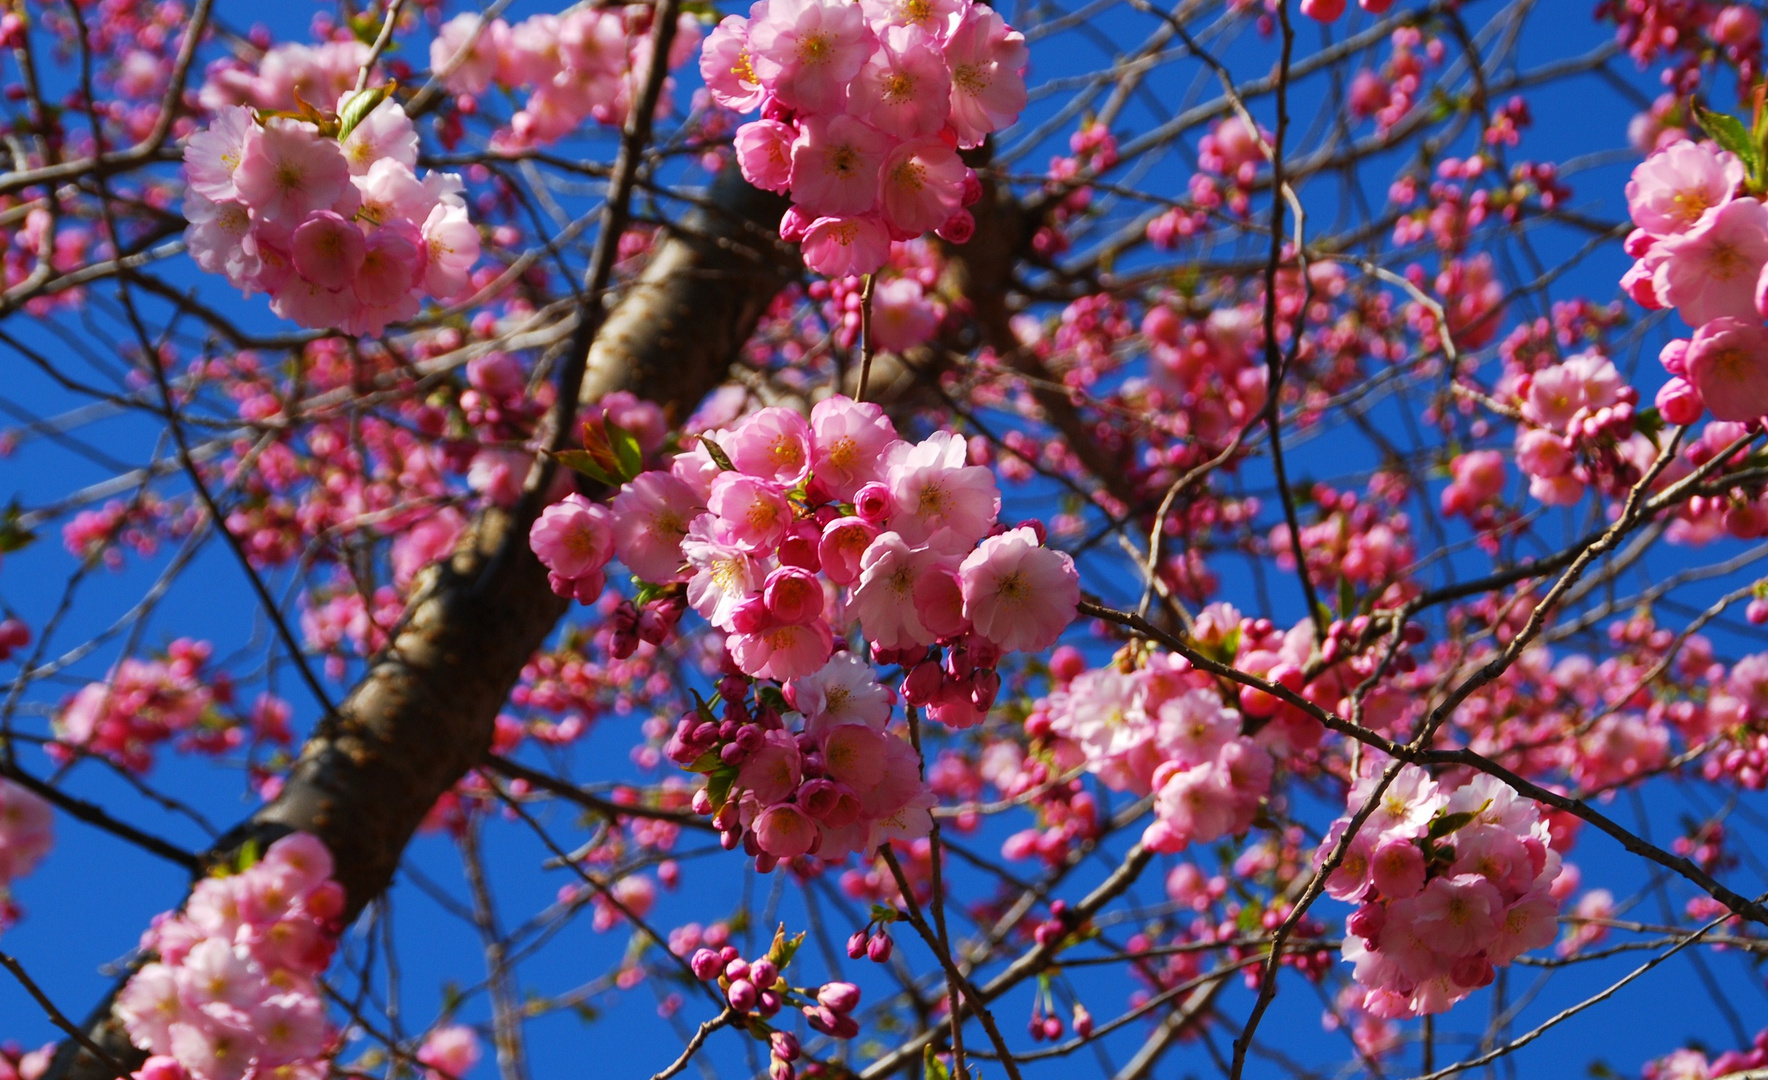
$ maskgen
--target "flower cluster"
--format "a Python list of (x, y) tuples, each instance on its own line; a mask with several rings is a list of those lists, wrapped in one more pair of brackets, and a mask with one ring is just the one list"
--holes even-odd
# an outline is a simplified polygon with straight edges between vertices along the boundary
[(1672, 341), (1659, 358), (1671, 376), (1655, 400), (1665, 420), (1678, 424), (1693, 423), (1707, 410), (1718, 420), (1748, 422), (1768, 414), (1768, 330), (1762, 323), (1768, 308), (1768, 209), (1757, 196), (1745, 192), (1746, 168), (1736, 155), (1710, 144), (1683, 140), (1663, 145), (1635, 169), (1625, 192), (1635, 229), (1625, 244), (1636, 261), (1623, 278), (1622, 285), (1639, 304), (1654, 309), (1673, 307), (1695, 331), (1691, 339)]
[(1111, 788), (1155, 795), (1155, 820), (1145, 829), (1142, 842), (1154, 851), (1179, 852), (1193, 841), (1201, 843), (1246, 832), (1271, 784), (1274, 762), (1267, 749), (1242, 733), (1242, 712), (1226, 706), (1211, 680), (1182, 657), (1162, 653), (1137, 661), (1127, 654), (1111, 665), (1077, 675), (1039, 704), (1027, 721), (1028, 733), (1058, 735), (1057, 759), (1065, 763), (1077, 759)]
[(133, 1043), (153, 1055), (137, 1076), (141, 1080), (228, 1080), (273, 1074), (292, 1080), (318, 1080), (326, 1074), (322, 1058), (334, 1038), (316, 981), (332, 955), (344, 902), (343, 888), (331, 880), (332, 860), (324, 845), (310, 834), (296, 833), (274, 842), (259, 861), (230, 876), (208, 878), (198, 884), (182, 912), (162, 914), (144, 936), (142, 947), (158, 957), (138, 970), (118, 997), (115, 1010)]
[(1728, 1050), (1712, 1056), (1700, 1049), (1682, 1048), (1656, 1060), (1646, 1063), (1642, 1071), (1643, 1080), (1713, 1080), (1717, 1078), (1745, 1075), (1768, 1066), (1768, 1029), (1756, 1035), (1748, 1048), (1741, 1050)]
[(747, 699), (747, 680), (732, 675), (721, 682), (722, 716), (715, 719), (708, 706), (683, 715), (664, 750), (679, 765), (708, 775), (708, 786), (694, 793), (693, 810), (711, 815), (727, 850), (741, 846), (764, 872), (780, 861), (811, 854), (832, 862), (892, 840), (925, 836), (931, 827), (930, 808), (936, 801), (920, 780), (920, 759), (907, 739), (886, 729), (891, 711), (889, 689), (879, 684), (871, 667), (846, 651), (836, 654), (820, 672), (787, 682), (782, 700), (799, 711), (780, 713), (758, 694), (753, 706)]
[(707, 39), (700, 68), (715, 102), (740, 114), (760, 109), (762, 116), (737, 129), (734, 149), (744, 176), (757, 187), (790, 194), (794, 203), (781, 224), (782, 237), (801, 243), (807, 266), (827, 276), (871, 273), (885, 264), (892, 242), (913, 239), (931, 230), (954, 243), (966, 242), (975, 226), (967, 207), (981, 196), (981, 185), (957, 154), (1016, 120), (1028, 99), (1023, 74), (1028, 58), (1025, 40), (980, 0), (862, 0), (760, 0), (747, 16), (727, 16)]
[[(851, 1015), (860, 1002), (860, 988), (848, 982), (832, 981), (814, 989), (792, 987), (782, 973), (802, 943), (803, 933), (788, 939), (781, 927), (765, 957), (744, 961), (735, 945), (698, 949), (688, 961), (694, 975), (704, 981), (717, 983), (731, 1009), (740, 1014), (753, 1013), (762, 1020), (773, 1018), (788, 1004), (798, 1004), (808, 1024), (817, 1031), (835, 1038), (850, 1039), (859, 1033), (859, 1024)], [(793, 1080), (796, 1062), (802, 1054), (799, 1042), (789, 1031), (769, 1031), (771, 1080)], [(766, 1031), (765, 1027), (750, 1030)]]
[(0, 779), (0, 891), (12, 882), (30, 873), (53, 846), (53, 813), (48, 803), (35, 794), (10, 780)]
[[(689, 605), (722, 632), (736, 667), (747, 676), (782, 681), (821, 672), (832, 653), (837, 629), (856, 621), (880, 662), (899, 662), (912, 670), (904, 694), (942, 722), (961, 728), (980, 722), (1000, 686), (992, 666), (1006, 650), (1040, 651), (1051, 646), (1073, 617), (1079, 596), (1078, 575), (1069, 556), (1046, 546), (1035, 522), (1008, 529), (998, 523), (1000, 496), (990, 469), (968, 463), (967, 443), (956, 433), (940, 432), (917, 444), (906, 443), (879, 407), (837, 396), (818, 403), (808, 419), (782, 406), (761, 409), (730, 429), (711, 432), (664, 471), (643, 472), (624, 485), (605, 511), (576, 496), (549, 507), (534, 525), (529, 539), (563, 596), (599, 593), (602, 568), (613, 554), (652, 586), (684, 586)], [(943, 671), (936, 662), (937, 645), (952, 649)], [(830, 589), (848, 588), (845, 602), (833, 602)]]
[[(507, 93), (526, 91), (526, 99), (497, 140), (501, 150), (554, 142), (574, 132), (590, 119), (607, 126), (623, 126), (634, 101), (648, 81), (653, 49), (650, 26), (653, 11), (647, 4), (621, 6), (579, 6), (561, 14), (537, 13), (513, 25), (501, 19), (486, 20), (479, 13), (462, 13), (443, 25), (430, 47), (431, 67), (463, 112), (477, 112), (478, 98), (494, 87)], [(687, 12), (681, 15), (666, 61), (671, 70), (685, 63), (700, 43), (699, 20)], [(666, 109), (671, 98), (667, 81), (658, 108)]]
[(208, 642), (180, 639), (173, 642), (163, 657), (125, 657), (106, 680), (86, 685), (65, 702), (55, 723), (59, 743), (47, 747), (52, 756), (68, 761), (76, 750), (101, 755), (124, 767), (140, 773), (152, 765), (154, 747), (176, 737), (194, 747), (220, 750), (237, 744), (238, 732), (216, 707), (232, 700), (232, 684), (225, 672), (210, 672), (206, 667), (213, 650)]
[(185, 146), (187, 245), (201, 269), (222, 274), (248, 295), (267, 292), (274, 312), (305, 327), (338, 329), (352, 335), (375, 335), (417, 313), (425, 296), (444, 301), (463, 292), (480, 251), (479, 235), (467, 216), (460, 179), (449, 173), (416, 174), (419, 136), (403, 109), (383, 101), (385, 90), (369, 90), (337, 98), (338, 119), (309, 111), (299, 115), (263, 115), (245, 106), (221, 106), (208, 126), (190, 137)]
[[(602, 590), (605, 564), (616, 554), (655, 594), (679, 595), (725, 637), (731, 675), (721, 683), (722, 717), (707, 704), (682, 716), (664, 752), (675, 762), (710, 776), (695, 809), (713, 815), (729, 848), (741, 844), (764, 867), (809, 853), (833, 860), (891, 839), (925, 834), (931, 797), (920, 781), (918, 756), (904, 739), (887, 731), (894, 696), (860, 655), (835, 649), (856, 627), (871, 644), (873, 661), (903, 667), (902, 696), (949, 727), (980, 724), (1001, 688), (995, 666), (1006, 651), (1048, 649), (1075, 615), (1079, 576), (1069, 555), (1044, 546), (1040, 527), (999, 525), (999, 495), (991, 471), (969, 463), (966, 442), (948, 431), (909, 445), (878, 407), (835, 396), (816, 405), (808, 419), (786, 408), (768, 407), (706, 436), (662, 470), (634, 474), (605, 509), (575, 494), (545, 509), (529, 536), (558, 593), (591, 601)], [(673, 621), (653, 599), (622, 633), (659, 638), (673, 632)]]
[(483, 1055), (478, 1037), (472, 1028), (461, 1024), (448, 1024), (434, 1029), (428, 1034), (416, 1055), (418, 1062), (428, 1067), (425, 1075), (427, 1080), (462, 1080)]
[(0, 931), (17, 922), (20, 912), (8, 893), (9, 884), (32, 872), (53, 845), (53, 811), (48, 803), (27, 789), (9, 780), (0, 779)]
[[(1550, 889), (1562, 868), (1552, 835), (1537, 806), (1491, 776), (1477, 775), (1460, 787), (1447, 792), (1420, 767), (1402, 766), (1348, 844), (1342, 863), (1327, 877), (1326, 890), (1332, 897), (1360, 905), (1347, 921), (1343, 952), (1364, 992), (1362, 1007), (1375, 1016), (1397, 1019), (1441, 1012), (1494, 979), (1494, 967), (1507, 965), (1524, 952), (1551, 944), (1557, 934), (1558, 900)], [(1318, 852), (1320, 862), (1341, 843), (1352, 823), (1348, 814), (1334, 822)], [(1372, 796), (1377, 778), (1367, 775), (1350, 789), (1349, 806), (1356, 811)]]

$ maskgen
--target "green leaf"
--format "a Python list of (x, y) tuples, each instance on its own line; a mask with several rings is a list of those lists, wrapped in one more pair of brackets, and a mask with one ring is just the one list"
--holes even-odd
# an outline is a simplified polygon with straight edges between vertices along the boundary
[(885, 925), (895, 922), (903, 916), (894, 908), (874, 903), (871, 908), (871, 921)]
[(1637, 410), (1634, 414), (1635, 429), (1656, 445), (1658, 436), (1667, 426), (1658, 408), (1654, 405)]
[(728, 799), (738, 773), (737, 768), (726, 765), (713, 771), (709, 774), (707, 791), (715, 813), (720, 810)]
[(924, 1046), (923, 1062), (924, 1066), (925, 1080), (952, 1080), (952, 1074), (946, 1065), (936, 1053), (932, 1044)]
[(713, 460), (723, 471), (736, 471), (729, 457), (720, 445), (711, 438), (703, 435), (698, 437)]
[(588, 450), (566, 450), (554, 453), (555, 460), (577, 472), (610, 487), (617, 487), (622, 482), (609, 474)]
[(629, 481), (639, 475), (643, 470), (643, 451), (636, 437), (604, 415), (604, 424), (609, 442), (622, 473), (622, 481)]
[(1465, 811), (1451, 814), (1440, 814), (1431, 821), (1428, 831), (1429, 839), (1436, 840), (1451, 835), (1474, 820), (1478, 811)]
[(793, 711), (783, 694), (777, 687), (765, 684), (758, 688), (757, 695), (759, 703), (781, 714)]
[(806, 935), (803, 931), (790, 937), (786, 936), (785, 927), (782, 922), (778, 927), (768, 953), (768, 958), (779, 969), (783, 971), (792, 960), (801, 946)]
[(383, 102), (396, 85), (390, 83), (366, 89), (359, 93), (353, 93), (339, 115), (339, 129), (337, 137), (339, 142), (346, 140), (357, 126), (371, 114), (377, 106)]
[(1353, 616), (1357, 603), (1357, 597), (1355, 587), (1347, 575), (1339, 577), (1338, 594), (1339, 615), (1347, 620)]
[(244, 843), (236, 855), (234, 862), (235, 872), (242, 873), (257, 864), (262, 859), (262, 851), (257, 838), (251, 838)]
[(1743, 161), (1752, 177), (1757, 176), (1760, 165), (1760, 156), (1754, 141), (1745, 125), (1735, 117), (1696, 105), (1694, 111), (1700, 126), (1723, 148), (1735, 154)]
[(0, 512), (0, 553), (8, 553), (20, 550), (37, 539), (36, 533), (22, 526), (23, 511), (15, 498), (7, 507), (4, 512)]

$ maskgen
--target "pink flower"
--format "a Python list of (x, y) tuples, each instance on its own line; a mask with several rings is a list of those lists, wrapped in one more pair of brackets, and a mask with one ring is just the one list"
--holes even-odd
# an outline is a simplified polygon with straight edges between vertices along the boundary
[(268, 1070), (313, 1057), (323, 1050), (328, 1031), (324, 1008), (317, 997), (304, 994), (279, 994), (257, 1004), (250, 1011), (250, 1029), (260, 1040), (258, 1064), (261, 1069)]
[(901, 140), (936, 135), (945, 125), (951, 86), (950, 74), (936, 41), (919, 26), (892, 26), (883, 30), (881, 44), (861, 70), (851, 92), (850, 109), (875, 127)]
[(1215, 759), (1223, 745), (1239, 733), (1241, 720), (1239, 711), (1224, 706), (1219, 695), (1200, 689), (1191, 689), (1163, 703), (1158, 710), (1157, 739), (1162, 750), (1174, 760), (1189, 764), (1197, 764)]
[(1572, 451), (1565, 445), (1565, 440), (1552, 432), (1536, 428), (1526, 428), (1519, 430), (1516, 442), (1516, 458), (1519, 469), (1532, 477), (1549, 478), (1560, 476), (1569, 471), (1575, 462)]
[[(817, 479), (837, 500), (851, 500), (855, 492), (866, 483), (881, 479), (883, 475), (882, 463), (890, 447), (899, 440), (894, 426), (877, 404), (857, 402), (836, 394), (817, 403), (811, 410), (810, 425), (813, 437), (813, 471)], [(887, 287), (887, 283), (878, 287), (880, 293)]]
[(944, 45), (944, 55), (951, 72), (951, 122), (957, 133), (960, 147), (978, 147), (987, 135), (1014, 122), (1027, 103), (1027, 94), (1023, 73), (1030, 57), (1022, 34), (1006, 25), (1003, 19), (984, 3), (971, 4)]
[(783, 193), (790, 189), (794, 141), (798, 138), (798, 131), (790, 125), (775, 120), (763, 119), (747, 123), (738, 128), (733, 139), (733, 146), (739, 167), (745, 179), (758, 188)]
[(749, 20), (737, 15), (724, 17), (706, 38), (699, 61), (702, 77), (713, 98), (720, 106), (738, 113), (750, 112), (760, 107), (765, 97), (765, 89), (757, 78), (749, 54), (747, 32)]
[(830, 777), (860, 792), (872, 791), (885, 777), (889, 736), (866, 724), (842, 724), (825, 728), (820, 744), (826, 769)]
[(600, 570), (612, 556), (613, 547), (612, 524), (607, 510), (575, 492), (547, 507), (530, 529), (530, 545), (539, 559), (550, 570), (567, 579), (582, 578)]
[(330, 852), (318, 838), (308, 833), (293, 833), (274, 842), (258, 865), (258, 874), (280, 877), (291, 902), (304, 899), (332, 877), (335, 864)]
[(225, 274), (230, 282), (250, 296), (256, 291), (256, 280), (263, 266), (258, 239), (253, 231), (249, 207), (238, 201), (213, 202), (194, 191), (186, 194), (183, 206), (185, 215), (190, 224), (185, 233), (186, 244), (198, 266), (208, 272)]
[(1677, 425), (1691, 424), (1699, 420), (1706, 407), (1698, 389), (1682, 377), (1676, 376), (1668, 380), (1655, 396), (1654, 403), (1666, 422)]
[(1521, 898), (1504, 912), (1496, 939), (1487, 948), (1486, 953), (1494, 964), (1507, 964), (1524, 953), (1551, 945), (1558, 933), (1558, 904), (1551, 895), (1544, 891)]
[(307, 280), (323, 288), (337, 290), (350, 286), (364, 263), (366, 244), (360, 229), (331, 211), (319, 211), (311, 215), (295, 230), (291, 249), (296, 269)]
[[(397, 102), (384, 100), (360, 120), (340, 145), (353, 175), (364, 175), (379, 160), (392, 160), (408, 169), (415, 169), (418, 160), (419, 138), (414, 124)], [(337, 110), (341, 116), (356, 94), (353, 90), (338, 99)]]
[(778, 546), (792, 520), (792, 509), (777, 485), (740, 472), (722, 472), (713, 480), (708, 501), (708, 510), (718, 518), (724, 535), (730, 543), (756, 554), (768, 553)]
[(754, 824), (755, 840), (765, 853), (781, 859), (790, 859), (810, 852), (817, 846), (819, 830), (817, 824), (792, 804), (778, 804), (769, 807), (758, 816)]
[(444, 202), (436, 205), (422, 224), (422, 233), (427, 255), (424, 283), (427, 291), (437, 299), (449, 299), (458, 295), (466, 286), (469, 274), (480, 255), (480, 241), (477, 229), (471, 223), (464, 207)]
[(749, 793), (761, 804), (770, 804), (786, 799), (797, 789), (802, 781), (802, 758), (793, 736), (783, 731), (774, 730), (764, 733), (764, 743), (745, 760), (738, 772), (736, 786)]
[(683, 566), (682, 542), (688, 533), (689, 523), (705, 509), (690, 487), (669, 473), (650, 471), (641, 474), (622, 488), (612, 501), (614, 546), (620, 560), (644, 581), (660, 584), (678, 580)]
[(1709, 144), (1683, 140), (1652, 154), (1635, 169), (1625, 191), (1633, 222), (1652, 236), (1671, 236), (1692, 228), (1707, 210), (1730, 201), (1745, 178), (1745, 169), (1736, 156)]
[(53, 846), (53, 811), (47, 802), (28, 790), (9, 780), (0, 779), (0, 888), (30, 873)]
[(1768, 331), (1753, 317), (1749, 319), (1719, 318), (1702, 325), (1695, 333), (1687, 354), (1688, 377), (1716, 419), (1746, 423), (1768, 414)]
[[(942, 430), (916, 445), (899, 444), (891, 448), (885, 475), (898, 511), (889, 524), (909, 546), (932, 543), (954, 554), (966, 551), (989, 532), (999, 511), (1000, 499), (992, 472), (985, 467), (968, 465), (968, 446), (962, 435)], [(944, 530), (951, 530), (946, 536), (937, 536)]]
[(205, 1014), (199, 1022), (180, 1022), (170, 1025), (170, 1054), (197, 1080), (242, 1080), (250, 1071), (258, 1049), (258, 1041), (246, 1025), (250, 1020), (241, 1013), (233, 1023)]
[(1224, 773), (1211, 762), (1184, 769), (1165, 766), (1156, 773), (1156, 821), (1144, 831), (1144, 843), (1156, 850), (1170, 853), (1180, 851), (1192, 841), (1208, 842), (1229, 833), (1234, 823), (1236, 796)]
[(187, 1010), (181, 998), (174, 968), (164, 963), (149, 963), (136, 972), (118, 996), (114, 1012), (136, 1045), (160, 1053), (170, 1049), (169, 1026), (184, 1017)]
[(784, 689), (789, 703), (807, 717), (806, 730), (815, 732), (831, 725), (858, 723), (883, 731), (892, 712), (890, 692), (879, 681), (872, 667), (851, 651), (835, 653), (820, 671), (792, 680)]
[(808, 571), (792, 566), (782, 566), (771, 571), (763, 587), (764, 602), (769, 613), (782, 624), (801, 624), (821, 617), (824, 607), (823, 585), (817, 577)]
[(256, 127), (252, 110), (246, 106), (228, 105), (218, 109), (209, 125), (192, 134), (186, 142), (184, 151), (185, 175), (190, 190), (216, 203), (240, 197), (233, 176), (244, 158), (246, 144)]
[(935, 38), (943, 38), (948, 30), (970, 5), (969, 0), (861, 0), (862, 10), (874, 27), (914, 27)]
[(830, 657), (833, 646), (832, 632), (826, 622), (819, 620), (803, 624), (780, 624), (752, 633), (735, 635), (730, 640), (730, 648), (739, 668), (747, 674), (760, 678), (783, 680), (809, 675), (821, 669)]
[[(1412, 764), (1402, 767), (1384, 792), (1365, 824), (1363, 831), (1412, 838), (1423, 837), (1431, 819), (1448, 801), (1425, 770)], [(1366, 800), (1375, 787), (1375, 776), (1364, 776), (1353, 787), (1349, 798), (1353, 805)]]
[(434, 1070), (429, 1076), (429, 1080), (462, 1080), (480, 1059), (482, 1053), (477, 1035), (469, 1026), (453, 1024), (437, 1028), (428, 1035), (416, 1055), (419, 1062)]
[(1040, 545), (1036, 532), (1029, 527), (1020, 527), (986, 539), (962, 563), (958, 572), (964, 612), (980, 634), (1005, 650), (1037, 652), (1050, 648), (1073, 619), (1080, 592), (1078, 574), (1069, 555)]
[(929, 341), (937, 330), (941, 316), (940, 310), (927, 298), (921, 284), (914, 279), (903, 277), (881, 282), (875, 286), (873, 298), (872, 333), (875, 346), (883, 350), (900, 353)]
[(1695, 328), (1718, 317), (1756, 318), (1755, 289), (1764, 264), (1768, 264), (1768, 209), (1755, 199), (1738, 199), (1707, 211), (1690, 230), (1661, 240), (1655, 253), (1661, 256), (1654, 279), (1658, 297), (1666, 304), (1677, 307), (1684, 320)]
[(262, 973), (230, 942), (213, 937), (198, 943), (190, 949), (177, 971), (179, 986), (186, 1001), (197, 1006), (214, 1003), (244, 1008), (252, 1004), (261, 985)]
[(859, 578), (863, 568), (863, 557), (880, 531), (876, 526), (858, 517), (843, 517), (832, 521), (825, 529), (818, 544), (818, 558), (825, 576), (838, 586), (850, 585)]
[(1433, 950), (1447, 956), (1468, 956), (1479, 952), (1495, 941), (1504, 904), (1496, 889), (1484, 878), (1474, 874), (1434, 878), (1416, 899), (1397, 901), (1390, 908), (1390, 914), (1401, 905), (1411, 905), (1410, 914), (1420, 938), (1428, 942)]
[(1376, 888), (1388, 899), (1403, 899), (1418, 895), (1425, 882), (1426, 870), (1423, 854), (1413, 841), (1393, 836), (1379, 843), (1370, 855), (1371, 878)]
[(501, 18), (488, 24), (478, 13), (462, 13), (444, 24), (431, 44), (429, 58), (432, 69), (439, 74), (448, 71), (443, 83), (454, 93), (478, 95), (488, 88), (496, 72), (499, 58), (508, 47), (509, 27)]
[(960, 209), (969, 171), (952, 148), (939, 138), (923, 138), (906, 142), (892, 150), (884, 160), (881, 189), (884, 217), (894, 230), (912, 236), (939, 228)]
[(913, 547), (899, 534), (889, 531), (877, 537), (867, 549), (862, 559), (862, 575), (849, 604), (849, 612), (858, 618), (867, 639), (884, 648), (898, 649), (932, 644), (936, 636), (922, 621), (915, 602), (916, 590), (923, 576), (948, 569), (951, 558), (925, 547)]
[(347, 332), (368, 335), (378, 334), (390, 323), (409, 318), (417, 313), (421, 302), (415, 291), (422, 269), (422, 242), (413, 229), (388, 226), (375, 231), (370, 237), (353, 285), (354, 296), (364, 307), (358, 314), (359, 328), (346, 328)]
[(727, 537), (712, 514), (702, 514), (691, 522), (682, 544), (682, 551), (692, 573), (688, 583), (688, 602), (697, 612), (715, 627), (728, 629), (739, 606), (758, 591), (762, 574), (759, 565), (750, 552), (734, 543)]
[(812, 222), (802, 239), (802, 252), (807, 268), (828, 278), (872, 273), (883, 266), (890, 253), (890, 235), (881, 221), (874, 215), (857, 217), (821, 217)]
[(811, 428), (802, 415), (791, 409), (774, 406), (762, 409), (745, 419), (722, 444), (739, 471), (789, 487), (798, 484), (807, 476), (811, 466)]
[(294, 225), (316, 210), (332, 207), (349, 187), (349, 167), (337, 143), (320, 137), (313, 125), (275, 116), (247, 139), (233, 179), (242, 200), (264, 219)]
[(805, 212), (814, 216), (856, 215), (868, 213), (877, 205), (879, 190), (879, 169), (891, 144), (888, 137), (851, 116), (839, 115), (828, 117), (809, 115), (802, 120), (798, 137), (793, 145), (790, 184), (793, 199)]
[(748, 33), (751, 64), (758, 82), (770, 88), (785, 105), (806, 112), (839, 112), (846, 98), (848, 84), (854, 79), (876, 42), (858, 4), (836, 0), (769, 0), (764, 12), (752, 10)]

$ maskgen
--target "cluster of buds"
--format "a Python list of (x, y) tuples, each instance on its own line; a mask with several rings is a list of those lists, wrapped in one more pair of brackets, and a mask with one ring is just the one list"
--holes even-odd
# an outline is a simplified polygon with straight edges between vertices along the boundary
[(880, 665), (897, 663), (907, 671), (899, 691), (908, 705), (926, 708), (933, 718), (952, 727), (968, 727), (980, 722), (993, 707), (1002, 683), (996, 667), (1002, 654), (998, 646), (976, 634), (968, 633), (944, 640), (929, 649), (890, 650), (873, 646), (873, 660)]
[[(699, 948), (688, 962), (695, 976), (705, 982), (716, 982), (731, 1010), (766, 1021), (777, 1015), (787, 1004), (797, 1005), (811, 1028), (835, 1038), (851, 1038), (858, 1034), (859, 1024), (851, 1015), (860, 1002), (860, 989), (849, 982), (829, 982), (815, 989), (792, 987), (782, 975), (805, 937), (802, 933), (788, 939), (783, 926), (779, 928), (765, 957), (745, 961), (736, 947), (727, 944), (719, 949)], [(771, 1031), (763, 1024), (751, 1024), (749, 1030), (766, 1034), (771, 1051), (770, 1080), (792, 1080), (801, 1049), (796, 1038), (787, 1032)]]
[(861, 929), (854, 932), (847, 941), (847, 955), (855, 960), (865, 957), (880, 965), (888, 961), (893, 951), (893, 941), (886, 928), (886, 924), (896, 919), (896, 911), (875, 904), (872, 919)]
[(670, 639), (687, 607), (686, 597), (679, 592), (649, 599), (640, 606), (631, 601), (623, 601), (614, 611), (611, 617), (613, 632), (610, 647), (611, 654), (617, 659), (626, 659), (635, 654), (641, 641), (656, 646), (662, 646)]
[[(1031, 1015), (1028, 1024), (1028, 1032), (1034, 1041), (1057, 1041), (1063, 1036), (1065, 1028), (1062, 1020), (1057, 1014), (1057, 1006), (1051, 990), (1050, 980), (1047, 974), (1039, 977), (1038, 989), (1034, 996)], [(1072, 1005), (1072, 1024), (1075, 1034), (1082, 1039), (1090, 1038), (1094, 1029), (1093, 1017), (1077, 999)]]

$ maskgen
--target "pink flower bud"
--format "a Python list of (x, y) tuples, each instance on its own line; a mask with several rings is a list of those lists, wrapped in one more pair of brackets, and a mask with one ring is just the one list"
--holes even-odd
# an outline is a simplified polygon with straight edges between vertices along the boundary
[(869, 940), (866, 951), (869, 959), (876, 963), (883, 963), (888, 961), (892, 951), (893, 941), (889, 935), (883, 931), (879, 931)]
[(709, 949), (703, 948), (695, 952), (690, 961), (690, 965), (696, 977), (704, 981), (709, 981), (717, 977), (721, 969), (718, 954)]
[(815, 575), (808, 571), (794, 566), (781, 566), (770, 573), (764, 586), (763, 595), (766, 608), (778, 622), (790, 625), (804, 624), (823, 615), (824, 597), (822, 585)]
[(853, 984), (844, 982), (832, 982), (826, 984), (819, 989), (817, 996), (819, 1003), (839, 1013), (848, 1014), (858, 1005), (860, 998), (860, 989)]
[(862, 519), (871, 524), (880, 524), (894, 515), (896, 511), (894, 500), (887, 486), (879, 482), (871, 482), (862, 486), (855, 495), (854, 502), (856, 513)]

